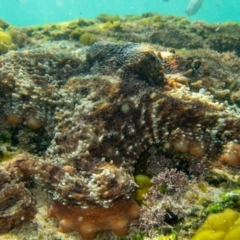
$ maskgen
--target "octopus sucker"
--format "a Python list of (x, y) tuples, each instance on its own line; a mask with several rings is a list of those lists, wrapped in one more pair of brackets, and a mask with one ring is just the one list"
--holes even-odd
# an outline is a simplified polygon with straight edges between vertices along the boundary
[[(137, 218), (139, 210), (135, 202), (131, 197), (136, 187), (134, 176), (135, 165), (140, 155), (154, 144), (164, 145), (166, 142), (174, 151), (186, 154), (186, 158), (197, 157), (207, 157), (215, 160), (233, 158), (239, 160), (240, 153), (239, 143), (240, 117), (236, 112), (217, 102), (207, 95), (190, 91), (186, 86), (171, 89), (167, 83), (170, 77), (164, 74), (163, 60), (155, 49), (135, 44), (118, 44), (106, 42), (98, 42), (89, 47), (83, 47), (84, 57), (78, 55), (79, 48), (69, 42), (46, 42), (27, 47), (1, 56), (1, 70), (0, 83), (2, 87), (0, 91), (4, 97), (0, 97), (0, 109), (5, 123), (13, 128), (30, 129), (41, 138), (51, 138), (48, 145), (42, 156), (20, 155), (5, 163), (0, 171), (1, 194), (0, 199), (0, 211), (10, 210), (3, 214), (0, 220), (0, 226), (10, 226), (2, 229), (3, 233), (21, 224), (19, 217), (22, 213), (18, 206), (25, 203), (26, 209), (35, 209), (35, 204), (31, 192), (31, 183), (44, 188), (50, 194), (53, 204), (49, 213), (59, 220), (61, 230), (65, 232), (76, 230), (87, 238), (92, 239), (99, 231), (109, 229), (119, 235), (126, 235), (130, 221)], [(67, 212), (76, 208), (80, 213), (85, 209), (97, 209), (101, 211), (109, 209), (116, 222), (124, 227), (115, 228), (110, 221), (98, 230), (94, 229), (89, 233), (67, 226), (66, 221)], [(117, 218), (119, 207), (123, 205), (129, 207), (126, 216)], [(16, 200), (12, 200), (16, 193), (14, 186), (22, 187)], [(71, 213), (72, 221), (82, 216)], [(63, 58), (67, 61), (66, 66), (57, 62)], [(234, 149), (234, 156), (228, 154), (229, 149)], [(24, 217), (24, 221), (32, 219), (33, 215)], [(165, 58), (167, 68), (171, 65)], [(23, 54), (27, 49), (28, 55)], [(29, 125), (29, 121), (36, 124)], [(29, 65), (28, 59), (32, 59)]]
[[(139, 216), (139, 207), (137, 203), (132, 198), (119, 201), (115, 204), (108, 208), (96, 207), (90, 207), (86, 209), (83, 209), (78, 206), (63, 206), (59, 201), (54, 201), (48, 211), (49, 215), (59, 220), (59, 230), (66, 233), (74, 230), (79, 232), (84, 240), (90, 240), (94, 239), (99, 231), (111, 229), (115, 235), (119, 236), (123, 236), (127, 235), (129, 226), (130, 223)], [(119, 212), (118, 216), (115, 212)], [(98, 218), (95, 217), (97, 214)]]

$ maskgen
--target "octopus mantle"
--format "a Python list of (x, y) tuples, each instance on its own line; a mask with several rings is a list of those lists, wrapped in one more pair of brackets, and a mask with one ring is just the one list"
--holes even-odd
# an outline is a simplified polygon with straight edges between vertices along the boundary
[[(80, 47), (68, 42), (50, 42), (30, 46), (21, 50), (10, 52), (0, 58), (1, 75), (0, 80), (0, 104), (1, 113), (6, 123), (15, 127), (27, 127), (40, 134), (47, 134), (52, 138), (51, 143), (41, 159), (26, 155), (18, 156), (0, 171), (1, 192), (0, 197), (0, 212), (7, 212), (19, 203), (31, 206), (35, 204), (29, 188), (31, 182), (44, 186), (51, 194), (54, 199), (66, 204), (86, 206), (99, 206), (108, 207), (119, 201), (130, 197), (136, 186), (133, 176), (135, 164), (140, 154), (154, 144), (170, 143), (176, 150), (183, 151), (186, 145), (191, 155), (211, 157), (216, 160), (224, 151), (225, 146), (239, 141), (240, 117), (217, 102), (213, 102), (208, 96), (190, 92), (187, 88), (174, 89), (170, 90), (164, 87), (167, 77), (163, 75), (162, 59), (159, 53), (150, 48), (133, 44), (116, 44), (104, 42), (99, 42), (90, 47)], [(23, 211), (20, 206), (14, 211)], [(14, 201), (12, 196), (18, 196)]]

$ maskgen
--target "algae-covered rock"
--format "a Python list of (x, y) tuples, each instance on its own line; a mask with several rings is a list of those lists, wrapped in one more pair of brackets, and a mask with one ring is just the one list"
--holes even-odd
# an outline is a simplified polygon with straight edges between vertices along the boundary
[(0, 28), (5, 29), (9, 26), (9, 24), (1, 19), (0, 20)]
[(70, 39), (72, 39), (77, 41), (81, 38), (79, 37), (86, 31), (82, 28), (77, 28), (73, 30), (70, 35)]
[(119, 21), (120, 19), (121, 18), (117, 15), (104, 14), (100, 14), (98, 17), (99, 20), (103, 22), (110, 22)]
[(29, 31), (28, 29), (22, 29), (15, 27), (11, 27), (13, 26), (9, 27), (9, 32), (12, 38), (13, 43), (19, 48), (21, 48), (28, 44), (32, 42), (32, 41), (29, 35), (32, 35), (29, 33), (33, 30)]

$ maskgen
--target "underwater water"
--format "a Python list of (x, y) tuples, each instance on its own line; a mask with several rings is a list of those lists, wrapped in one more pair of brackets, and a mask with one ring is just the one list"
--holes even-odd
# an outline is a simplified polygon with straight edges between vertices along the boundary
[[(0, 17), (11, 24), (19, 26), (37, 25), (41, 24), (72, 20), (80, 17), (87, 18), (94, 18), (102, 13), (123, 15), (134, 14), (141, 14), (145, 12), (153, 12), (165, 15), (170, 14), (178, 16), (184, 16), (189, 0), (170, 0), (166, 1), (162, 0), (143, 0), (139, 1), (131, 0), (98, 0), (100, 1), (92, 0), (43, 0), (39, 1), (29, 0), (1, 0), (0, 5)], [(201, 20), (212, 23), (229, 21), (238, 22), (240, 21), (240, 15), (239, 0), (233, 0), (229, 1), (221, 0), (204, 0), (203, 4), (198, 12), (192, 16), (189, 17), (190, 20)]]

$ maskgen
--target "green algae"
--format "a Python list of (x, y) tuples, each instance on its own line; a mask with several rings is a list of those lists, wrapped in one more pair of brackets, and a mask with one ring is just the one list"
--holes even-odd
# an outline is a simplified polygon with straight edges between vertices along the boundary
[[(138, 233), (133, 233), (131, 236), (131, 240), (144, 240), (146, 236), (146, 234), (142, 232), (136, 232)], [(119, 240), (129, 240), (129, 237), (120, 237)]]
[(146, 194), (152, 185), (151, 180), (147, 175), (145, 175), (139, 174), (135, 176), (135, 181), (138, 186), (138, 187), (135, 192), (135, 200), (136, 200), (141, 203), (141, 202), (143, 199), (144, 194)]
[(11, 143), (11, 134), (9, 132), (5, 131), (2, 131), (4, 132), (0, 133), (0, 143)]
[(12, 139), (11, 141), (12, 135), (7, 131), (2, 131), (4, 132), (0, 133), (0, 162), (6, 161), (10, 159), (11, 159), (11, 158), (14, 154), (13, 152), (9, 151), (11, 149)]
[(11, 35), (7, 32), (0, 31), (0, 54), (3, 54), (7, 52), (8, 50), (16, 48), (15, 47), (13, 43)]
[(121, 21), (115, 21), (111, 22), (109, 21), (107, 22), (102, 25), (103, 30), (104, 29), (107, 29), (115, 31), (120, 31), (121, 29), (121, 25), (122, 25)]
[(79, 28), (79, 27), (75, 29), (71, 32), (70, 37), (70, 39), (77, 41), (79, 40), (81, 35), (86, 32), (85, 31), (83, 28)]
[(120, 21), (121, 17), (120, 19), (119, 15), (114, 15), (104, 14), (100, 14), (98, 17), (98, 19), (102, 22), (109, 22)]
[[(159, 14), (150, 13), (146, 13), (139, 16), (127, 15), (123, 17), (116, 15), (101, 14), (95, 19), (89, 20), (82, 18), (69, 22), (57, 24), (49, 24), (42, 26), (36, 26), (24, 28), (20, 28), (21, 32), (25, 32), (25, 38), (29, 38), (37, 40), (67, 40), (71, 39), (78, 42), (80, 36), (84, 33), (90, 33), (95, 35), (100, 32), (102, 40), (114, 39), (117, 41), (148, 42), (178, 49), (187, 47), (189, 49), (194, 49), (206, 47), (221, 52), (232, 51), (236, 51), (237, 55), (240, 55), (240, 44), (238, 40), (238, 37), (240, 33), (240, 25), (235, 23), (213, 24), (207, 24), (201, 21), (191, 22), (186, 17), (172, 16), (163, 16)], [(12, 40), (19, 48), (29, 43), (29, 39), (24, 41), (22, 36), (20, 34)], [(5, 24), (3, 24), (4, 29), (9, 29), (12, 27)], [(121, 35), (115, 33), (121, 32)]]
[(87, 33), (82, 34), (80, 37), (79, 42), (84, 45), (91, 45), (97, 41), (97, 36), (91, 33), (85, 32)]
[(228, 208), (234, 209), (238, 209), (240, 204), (240, 190), (238, 189), (236, 190), (235, 190), (225, 193), (220, 196), (220, 200), (219, 201), (209, 205), (206, 209), (206, 213), (209, 214), (214, 213), (218, 213)]
[(209, 239), (221, 240), (225, 239), (226, 240), (238, 239), (239, 238), (240, 228), (240, 216), (239, 212), (231, 210), (232, 209), (226, 209), (226, 210), (220, 213), (214, 214), (210, 214), (207, 218), (203, 224), (197, 231), (192, 240), (211, 240)]

